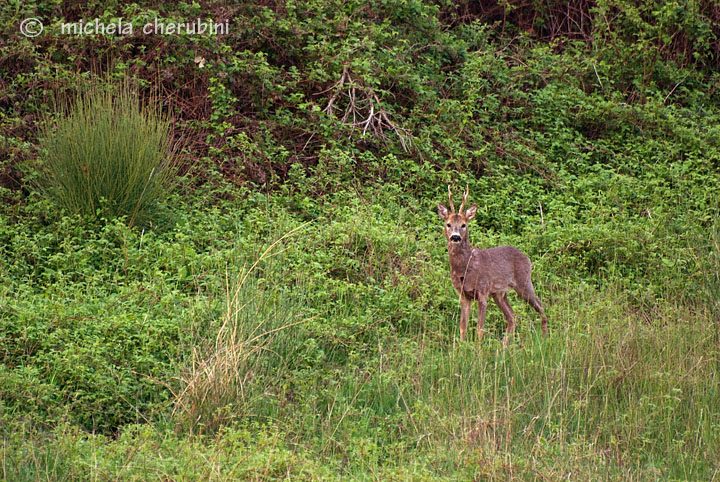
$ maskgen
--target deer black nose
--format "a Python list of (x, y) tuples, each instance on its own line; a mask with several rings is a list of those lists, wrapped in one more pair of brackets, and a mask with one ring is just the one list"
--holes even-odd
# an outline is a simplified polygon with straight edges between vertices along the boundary
[(462, 238), (461, 237), (461, 236), (457, 234), (454, 234), (450, 236), (450, 240), (453, 242), (460, 242)]

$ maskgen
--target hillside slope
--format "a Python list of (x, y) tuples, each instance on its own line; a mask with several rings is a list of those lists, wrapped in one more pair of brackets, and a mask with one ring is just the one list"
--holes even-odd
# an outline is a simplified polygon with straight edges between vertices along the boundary
[[(720, 98), (718, 74), (720, 11), (713, 2), (582, 1), (571, 11), (563, 3), (382, 1), (360, 2), (217, 2), (108, 4), (91, 0), (80, 5), (37, 0), (0, 7), (4, 38), (0, 51), (0, 428), (3, 441), (0, 469), (5, 480), (68, 479), (179, 480), (316, 479), (660, 479), (713, 480), (720, 471), (720, 305), (720, 235), (717, 194), (720, 190)], [(42, 195), (36, 184), (45, 158), (38, 138), (43, 119), (57, 119), (56, 104), (99, 80), (135, 85), (148, 106), (155, 97), (175, 121), (174, 135), (183, 143), (176, 190), (157, 204), (152, 221), (128, 228), (126, 219), (101, 219), (65, 212)], [(447, 252), (436, 205), (447, 200), (447, 185), (468, 186), (479, 211), (469, 228), (474, 246), (515, 245), (532, 258), (534, 284), (550, 318), (550, 335), (543, 338), (536, 314), (513, 294), (511, 301), (520, 321), (512, 346), (501, 347), (505, 319), (491, 302), (485, 340), (459, 342), (459, 302), (449, 280)], [(143, 26), (197, 21), (227, 25), (227, 32), (196, 35), (144, 34)], [(127, 34), (74, 34), (63, 23), (129, 25)], [(29, 38), (18, 30), (26, 17), (43, 21), (43, 34)]]

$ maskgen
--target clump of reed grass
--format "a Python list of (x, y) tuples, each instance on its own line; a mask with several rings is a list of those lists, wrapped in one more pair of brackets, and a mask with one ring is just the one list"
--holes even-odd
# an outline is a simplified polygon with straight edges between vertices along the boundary
[(157, 202), (169, 193), (174, 172), (173, 165), (177, 146), (172, 137), (172, 121), (162, 110), (156, 98), (143, 99), (129, 83), (125, 82), (118, 86), (106, 83), (95, 83), (69, 101), (58, 101), (55, 116), (48, 116), (42, 124), (40, 147), (44, 153), (39, 186), (59, 206), (71, 213), (108, 218), (126, 216), (129, 225), (146, 221)]

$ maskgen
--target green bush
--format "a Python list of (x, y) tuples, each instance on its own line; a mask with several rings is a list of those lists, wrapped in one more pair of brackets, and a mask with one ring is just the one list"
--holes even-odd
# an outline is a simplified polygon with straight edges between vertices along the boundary
[(147, 220), (153, 207), (169, 190), (173, 167), (174, 144), (171, 137), (171, 122), (152, 98), (146, 106), (136, 91), (126, 83), (119, 87), (97, 84), (77, 95), (73, 103), (60, 106), (58, 118), (53, 122), (49, 115), (42, 128), (40, 146), (45, 155), (40, 183), (42, 190), (61, 207), (75, 213), (112, 218), (126, 216), (129, 225)]

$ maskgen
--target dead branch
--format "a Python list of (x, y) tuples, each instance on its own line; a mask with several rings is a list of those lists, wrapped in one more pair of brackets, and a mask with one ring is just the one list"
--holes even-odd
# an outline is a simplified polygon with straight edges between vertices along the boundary
[(326, 114), (338, 117), (335, 112), (341, 112), (340, 122), (361, 131), (363, 136), (369, 132), (377, 139), (387, 140), (387, 131), (392, 131), (398, 138), (405, 152), (409, 152), (412, 145), (412, 135), (408, 130), (401, 127), (390, 119), (390, 115), (378, 96), (372, 89), (365, 86), (353, 79), (347, 67), (344, 67), (340, 79), (328, 91), (334, 92), (323, 111)]

